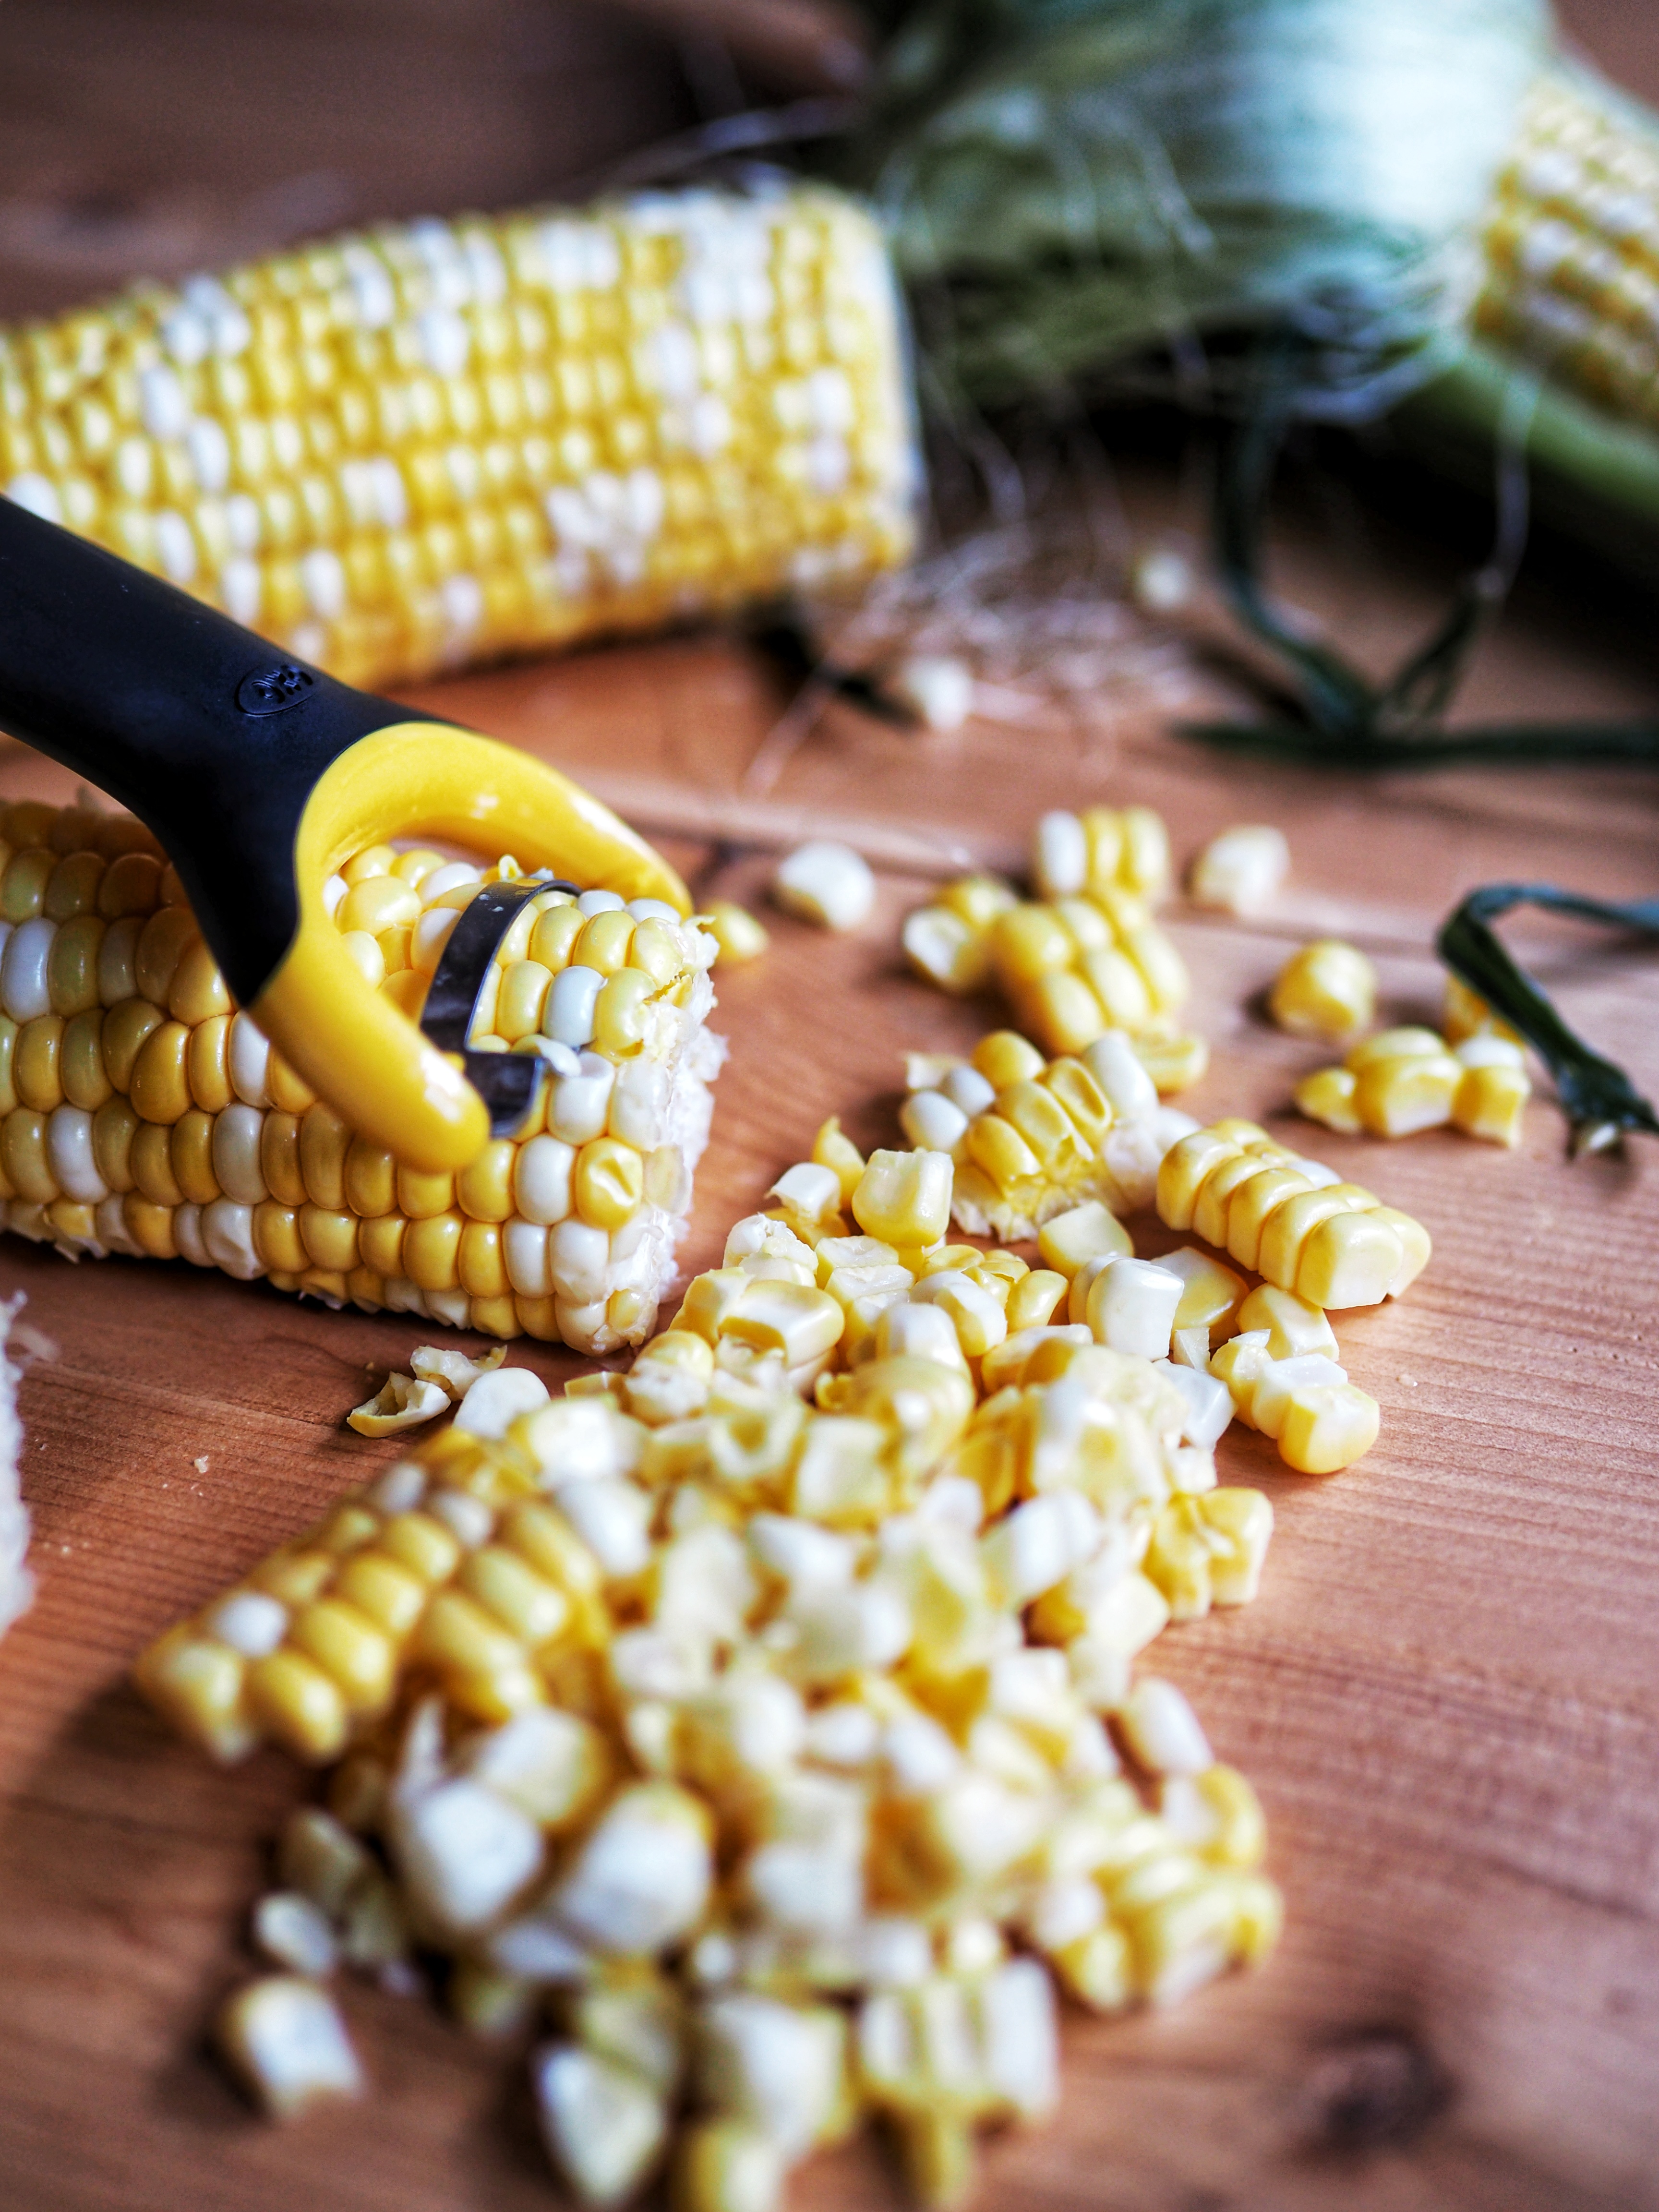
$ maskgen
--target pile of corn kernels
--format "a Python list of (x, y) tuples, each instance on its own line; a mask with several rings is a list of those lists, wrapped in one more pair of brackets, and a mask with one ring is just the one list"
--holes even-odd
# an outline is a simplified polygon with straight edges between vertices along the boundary
[[(531, 1371), (428, 1350), (353, 1421), (385, 1434), (456, 1404), (454, 1419), (143, 1655), (139, 1685), (185, 1734), (224, 1760), (270, 1741), (329, 1771), (325, 1802), (293, 1815), (252, 1932), (276, 1972), (239, 1991), (221, 2021), (225, 2051), (267, 2109), (284, 2116), (364, 2082), (330, 1978), (342, 1965), (415, 1989), (436, 1956), (452, 2011), (472, 2034), (524, 2042), (552, 2166), (584, 2203), (621, 2203), (666, 2167), (684, 2212), (769, 2212), (795, 2164), (872, 2118), (887, 2124), (921, 2202), (953, 2204), (970, 2189), (980, 2130), (1049, 2114), (1058, 2100), (1056, 1998), (1102, 2013), (1171, 2003), (1271, 1949), (1281, 1919), (1259, 1805), (1173, 1684), (1137, 1664), (1164, 1627), (1255, 1596), (1273, 1524), (1264, 1494), (1218, 1484), (1213, 1448), (1235, 1415), (1273, 1437), (1290, 1468), (1320, 1474), (1352, 1464), (1377, 1435), (1377, 1407), (1346, 1379), (1325, 1310), (1398, 1296), (1429, 1256), (1421, 1225), (1240, 1121), (1200, 1127), (1158, 1099), (1157, 1036), (1111, 1028), (1054, 1059), (1001, 1030), (963, 1060), (915, 1060), (902, 1121), (915, 1148), (861, 1155), (832, 1120), (626, 1372), (587, 1375), (555, 1401)], [(1143, 1261), (1118, 1217), (1146, 1204), (1203, 1244)], [(1036, 1266), (992, 1237), (1037, 1243)]]

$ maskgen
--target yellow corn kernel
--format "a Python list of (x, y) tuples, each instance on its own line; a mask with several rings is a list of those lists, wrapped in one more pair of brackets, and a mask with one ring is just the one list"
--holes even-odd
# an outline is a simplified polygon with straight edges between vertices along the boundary
[(1297, 1273), (1303, 1249), (1316, 1227), (1327, 1220), (1350, 1212), (1350, 1202), (1337, 1186), (1310, 1189), (1304, 1186), (1277, 1205), (1263, 1223), (1256, 1262), (1257, 1269), (1265, 1279), (1284, 1288), (1298, 1289)]
[(171, 1209), (185, 1203), (185, 1197), (173, 1170), (171, 1131), (166, 1124), (141, 1123), (134, 1136), (130, 1159), (135, 1182), (142, 1195), (154, 1204)]
[(842, 1132), (838, 1117), (831, 1117), (821, 1125), (816, 1135), (811, 1157), (815, 1164), (830, 1167), (840, 1181), (843, 1206), (850, 1205), (866, 1169), (865, 1157)]
[(1017, 1015), (1049, 1051), (1069, 1055), (1082, 1052), (1108, 1030), (1109, 1008), (1103, 1011), (1102, 999), (1090, 980), (1071, 969), (1054, 969), (1028, 981), (1016, 979), (1006, 985)]
[(112, 1006), (106, 1014), (102, 1034), (106, 1073), (116, 1091), (130, 1094), (134, 1067), (143, 1046), (154, 1032), (162, 1026), (164, 1018), (159, 1009), (141, 997), (131, 997)]
[(234, 1094), (229, 1074), (228, 1046), (231, 1016), (213, 1015), (192, 1029), (186, 1056), (186, 1077), (193, 1103), (205, 1113), (217, 1115), (232, 1103)]
[(17, 1032), (12, 1066), (13, 1085), (22, 1104), (48, 1115), (64, 1100), (64, 1092), (59, 1066), (65, 1024), (61, 1015), (49, 1013), (25, 1022)]
[(988, 1081), (994, 1092), (1020, 1081), (1035, 1081), (1043, 1073), (1045, 1063), (1042, 1053), (1014, 1030), (994, 1030), (981, 1039), (971, 1057), (972, 1068)]
[(85, 1012), (99, 1005), (98, 963), (106, 925), (94, 915), (83, 915), (60, 926), (53, 939), (47, 964), (48, 989), (53, 1011), (66, 1017)]
[(1011, 1287), (1006, 1310), (1006, 1322), (1010, 1335), (1026, 1328), (1046, 1326), (1051, 1322), (1066, 1294), (1069, 1279), (1064, 1273), (1046, 1267), (1032, 1270)]
[(1355, 1103), (1356, 1078), (1346, 1067), (1334, 1066), (1316, 1071), (1297, 1082), (1293, 1095), (1297, 1108), (1304, 1115), (1341, 1133), (1353, 1135), (1360, 1133), (1363, 1127)]
[(332, 1594), (346, 1601), (387, 1636), (402, 1642), (416, 1626), (428, 1601), (427, 1583), (376, 1549), (358, 1553), (347, 1561), (334, 1583)]
[(231, 1000), (212, 956), (198, 935), (185, 945), (173, 975), (167, 1003), (170, 1014), (191, 1028), (220, 1016), (228, 1016), (233, 1010)]
[(171, 1127), (168, 1150), (173, 1177), (186, 1201), (199, 1206), (210, 1205), (222, 1194), (212, 1159), (213, 1117), (194, 1107)]
[[(64, 1094), (70, 1104), (94, 1114), (113, 1094), (106, 1068), (102, 1046), (103, 1012), (96, 1007), (70, 1018), (65, 1027), (59, 1062)], [(3, 1099), (4, 1078), (0, 1076), (0, 1102)]]
[(1194, 1201), (1191, 1227), (1202, 1240), (1224, 1249), (1228, 1242), (1230, 1202), (1234, 1193), (1257, 1176), (1271, 1172), (1270, 1164), (1253, 1152), (1244, 1152), (1232, 1158), (1220, 1160), (1206, 1176)]
[(118, 1096), (107, 1099), (94, 1115), (93, 1132), (94, 1156), (100, 1175), (113, 1193), (124, 1194), (132, 1188), (134, 1179), (131, 1165), (131, 1148), (140, 1123), (127, 1100)]
[(1243, 1267), (1258, 1268), (1262, 1236), (1266, 1224), (1285, 1200), (1309, 1189), (1308, 1179), (1297, 1170), (1273, 1166), (1266, 1173), (1237, 1185), (1228, 1202), (1226, 1246), (1229, 1256)]
[(330, 1210), (340, 1210), (346, 1203), (345, 1162), (353, 1140), (350, 1130), (333, 1110), (319, 1102), (308, 1108), (299, 1125), (299, 1164), (307, 1196), (313, 1205)]
[(592, 969), (608, 977), (615, 975), (628, 965), (628, 956), (635, 926), (634, 918), (623, 909), (614, 909), (591, 915), (577, 939), (570, 960), (571, 965)]
[(1139, 1034), (1132, 1040), (1135, 1054), (1150, 1075), (1160, 1097), (1176, 1096), (1198, 1082), (1207, 1070), (1209, 1057), (1208, 1042), (1198, 1035), (1184, 1035), (1166, 1038)]
[(455, 1180), (452, 1175), (415, 1171), (399, 1164), (397, 1173), (397, 1203), (399, 1212), (416, 1221), (443, 1215), (452, 1210), (456, 1203)]
[(1039, 1231), (1038, 1249), (1046, 1267), (1054, 1271), (1069, 1283), (1088, 1260), (1133, 1255), (1133, 1239), (1101, 1202), (1091, 1200), (1050, 1219)]
[(908, 1153), (878, 1150), (871, 1154), (852, 1198), (853, 1214), (866, 1234), (896, 1247), (929, 1247), (941, 1240), (949, 1224), (953, 1172), (949, 1155), (926, 1151)]
[(514, 1550), (493, 1543), (473, 1553), (463, 1565), (458, 1583), (520, 1642), (534, 1650), (548, 1644), (564, 1632), (571, 1618), (570, 1601), (558, 1588), (538, 1573)]
[(1376, 1401), (1351, 1382), (1305, 1385), (1290, 1394), (1278, 1440), (1279, 1452), (1285, 1463), (1300, 1474), (1322, 1474), (1340, 1471), (1359, 1459), (1375, 1443), (1380, 1426), (1380, 1410)]
[(1020, 1183), (1037, 1178), (1041, 1172), (1041, 1163), (1016, 1128), (995, 1112), (981, 1114), (971, 1122), (963, 1141), (970, 1161), (982, 1170), (1000, 1192), (1007, 1193)]
[(1512, 1147), (1518, 1146), (1523, 1128), (1524, 1109), (1532, 1088), (1523, 1066), (1492, 1063), (1467, 1066), (1463, 1073), (1453, 1103), (1452, 1121), (1464, 1133)]
[(1231, 1139), (1212, 1128), (1194, 1131), (1169, 1149), (1159, 1166), (1157, 1189), (1158, 1212), (1164, 1225), (1182, 1231), (1192, 1229), (1198, 1199), (1207, 1177), (1219, 1165), (1237, 1157), (1242, 1148)]
[[(1344, 1308), (1378, 1304), (1388, 1295), (1401, 1270), (1403, 1254), (1399, 1238), (1387, 1221), (1379, 1219), (1376, 1212), (1348, 1211), (1325, 1217), (1312, 1227), (1297, 1254), (1293, 1286), (1299, 1297), (1322, 1308)], [(1263, 1267), (1269, 1281), (1279, 1279)]]
[(1034, 1083), (1016, 1083), (998, 1093), (995, 1111), (1018, 1132), (1044, 1168), (1052, 1170), (1060, 1163), (1083, 1159), (1083, 1148), (1076, 1125), (1046, 1086)]
[(1109, 1024), (1133, 1032), (1139, 1031), (1153, 1014), (1152, 1000), (1146, 981), (1136, 963), (1117, 945), (1109, 945), (1085, 952), (1079, 963), (1081, 975), (1103, 1010)]
[(651, 1006), (659, 988), (652, 976), (641, 969), (629, 966), (612, 975), (600, 991), (594, 1006), (593, 1048), (612, 1059), (623, 1059), (635, 1054), (648, 1035)]
[(1286, 1290), (1263, 1282), (1251, 1291), (1237, 1311), (1237, 1322), (1241, 1334), (1266, 1329), (1269, 1332), (1268, 1352), (1273, 1359), (1282, 1359), (1312, 1352), (1335, 1358), (1338, 1343), (1322, 1308)]
[(405, 1227), (401, 1250), (402, 1265), (409, 1278), (424, 1292), (457, 1287), (459, 1245), (465, 1224), (459, 1213), (450, 1212), (410, 1221)]
[(942, 904), (930, 904), (912, 910), (901, 927), (901, 945), (910, 965), (916, 973), (952, 995), (967, 996), (983, 987), (989, 972), (990, 948), (988, 931)]
[(586, 920), (576, 905), (569, 903), (552, 907), (542, 914), (534, 927), (526, 957), (556, 974), (571, 963), (574, 947), (586, 926)]
[(1032, 982), (1043, 975), (1068, 969), (1073, 957), (1073, 941), (1058, 915), (1047, 905), (1030, 903), (1012, 907), (999, 915), (991, 928), (991, 956), (997, 975), (1004, 988)]
[(769, 946), (769, 934), (761, 921), (747, 909), (729, 900), (711, 901), (705, 917), (706, 926), (719, 945), (719, 959), (729, 964), (739, 964), (760, 957)]
[(332, 1596), (315, 1601), (295, 1614), (289, 1628), (289, 1643), (324, 1669), (338, 1689), (348, 1713), (354, 1716), (374, 1714), (384, 1709), (390, 1698), (394, 1678), (394, 1647), (375, 1624), (349, 1604)]
[(1494, 1035), (1517, 1044), (1522, 1042), (1517, 1032), (1500, 1018), (1494, 1015), (1487, 1004), (1456, 976), (1448, 972), (1443, 1006), (1443, 1029), (1446, 1043), (1452, 1047), (1474, 1036)]
[(1376, 988), (1376, 970), (1367, 956), (1338, 939), (1322, 939), (1300, 949), (1282, 968), (1269, 993), (1269, 1009), (1277, 1025), (1294, 1034), (1335, 1041), (1368, 1025), (1374, 1017)]
[(1354, 1072), (1353, 1108), (1363, 1127), (1371, 1134), (1395, 1138), (1446, 1125), (1452, 1118), (1453, 1105), (1465, 1073), (1461, 1064), (1437, 1043), (1431, 1052), (1419, 1054), (1372, 1058)]
[(476, 1221), (498, 1223), (507, 1221), (514, 1212), (513, 1181), (517, 1147), (511, 1140), (501, 1139), (489, 1143), (455, 1180), (455, 1196), (461, 1211)]
[(166, 1008), (179, 962), (186, 948), (201, 941), (193, 916), (184, 907), (170, 906), (160, 908), (144, 923), (138, 941), (135, 969), (141, 994), (160, 1007)]
[(252, 1662), (246, 1675), (249, 1705), (270, 1736), (299, 1759), (314, 1765), (337, 1757), (347, 1742), (350, 1719), (343, 1694), (330, 1674), (307, 1656), (283, 1648)]
[(171, 1124), (191, 1109), (188, 1074), (189, 1029), (178, 1020), (165, 1020), (147, 1036), (134, 1061), (128, 1091), (136, 1111), (147, 1121)]
[(610, 1231), (624, 1226), (638, 1212), (644, 1196), (644, 1165), (640, 1153), (613, 1138), (601, 1136), (580, 1146), (570, 1184), (576, 1211), (582, 1221)]

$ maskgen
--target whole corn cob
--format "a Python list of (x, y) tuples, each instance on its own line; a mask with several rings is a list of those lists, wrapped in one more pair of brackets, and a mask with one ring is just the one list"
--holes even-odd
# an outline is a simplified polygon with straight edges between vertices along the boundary
[(911, 542), (912, 434), (895, 298), (878, 231), (854, 203), (820, 187), (744, 195), (701, 191), (607, 203), (580, 214), (553, 210), (388, 227), (190, 281), (179, 293), (143, 285), (108, 306), (0, 332), (0, 489), (192, 591), (295, 653), (359, 684), (381, 685), (464, 661), (664, 621), (789, 587), (858, 579), (903, 557)]
[[(594, 1376), (556, 1401), (526, 1371), (499, 1368), (471, 1383), (453, 1426), (383, 1474), (144, 1655), (140, 1686), (191, 1738), (226, 1759), (268, 1737), (334, 1769), (331, 1807), (294, 1815), (255, 1933), (276, 1964), (313, 1975), (339, 1960), (408, 1973), (416, 1944), (448, 1954), (453, 2007), (480, 2034), (522, 2024), (550, 1999), (560, 2033), (532, 2062), (544, 2133), (555, 2165), (585, 2202), (620, 2202), (671, 2160), (679, 2202), (700, 2212), (772, 2207), (790, 2167), (869, 2115), (890, 2121), (923, 2202), (955, 2202), (969, 2179), (979, 2127), (1047, 2113), (1057, 2095), (1053, 1981), (1098, 2011), (1171, 2000), (1272, 1946), (1280, 1917), (1254, 1793), (1214, 1755), (1181, 1693), (1130, 1663), (1166, 1623), (1254, 1595), (1273, 1516), (1257, 1492), (1216, 1488), (1210, 1453), (1182, 1442), (1186, 1400), (1154, 1364), (1042, 1328), (983, 1351), (972, 1303), (924, 1293), (971, 1263), (994, 1303), (1030, 1274), (1012, 1255), (939, 1246), (939, 1175), (882, 1157), (790, 1170), (773, 1211), (734, 1226), (723, 1267), (694, 1280), (677, 1322), (623, 1375)], [(283, 2034), (293, 1988), (285, 1978), (241, 1993), (223, 2025), (228, 2050), (273, 2110), (356, 2087), (337, 2015), (307, 2017), (315, 2044)], [(792, 1387), (787, 1311), (844, 1310), (852, 1244), (879, 1224), (904, 1235), (903, 1304), (937, 1324), (899, 1349), (832, 1342)]]
[[(234, 1006), (171, 870), (143, 827), (130, 818), (27, 802), (0, 812), (0, 1194), (7, 1228), (77, 1255), (174, 1257), (333, 1301), (413, 1312), (508, 1339), (522, 1333), (599, 1352), (648, 1335), (707, 1131), (720, 1047), (705, 1034), (713, 940), (651, 901), (629, 910), (610, 891), (538, 894), (504, 938), (479, 1003), (474, 1047), (538, 1051), (551, 1065), (538, 1110), (516, 1137), (493, 1142), (460, 1176), (421, 1175), (354, 1136)], [(519, 872), (380, 846), (356, 854), (328, 888), (334, 918), (365, 974), (413, 1018), (458, 911), (486, 880)]]

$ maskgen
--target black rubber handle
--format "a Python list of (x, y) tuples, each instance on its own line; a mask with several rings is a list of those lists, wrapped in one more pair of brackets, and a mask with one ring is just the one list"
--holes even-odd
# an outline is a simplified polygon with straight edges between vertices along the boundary
[(206, 939), (233, 993), (244, 1005), (256, 997), (283, 958), (299, 924), (293, 848), (302, 811), (321, 773), (359, 738), (410, 718), (409, 711), (289, 659), (226, 617), (106, 551), (0, 497), (0, 726), (106, 791), (152, 829), (179, 871)]

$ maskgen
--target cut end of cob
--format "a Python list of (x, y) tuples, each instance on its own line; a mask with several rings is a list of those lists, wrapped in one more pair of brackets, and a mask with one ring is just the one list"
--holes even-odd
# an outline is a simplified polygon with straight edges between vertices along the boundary
[(190, 281), (179, 294), (146, 286), (104, 307), (0, 332), (0, 490), (201, 597), (304, 659), (373, 689), (459, 664), (663, 623), (788, 590), (854, 583), (908, 555), (916, 465), (896, 295), (878, 227), (854, 202), (818, 186), (744, 195), (702, 190), (556, 210), (389, 226)]
[(23, 1432), (15, 1399), (21, 1370), (7, 1355), (8, 1338), (25, 1300), (21, 1292), (0, 1304), (0, 1637), (28, 1608), (33, 1596), (33, 1582), (26, 1565), (30, 1530), (29, 1516), (21, 1501), (19, 1473)]
[[(707, 1137), (722, 1043), (707, 1033), (714, 940), (657, 901), (624, 902), (605, 890), (537, 894), (503, 938), (479, 1000), (470, 1043), (477, 1049), (538, 1053), (550, 1064), (539, 1103), (516, 1136), (494, 1141), (459, 1176), (419, 1174), (361, 1137), (322, 1103), (230, 999), (182, 894), (149, 832), (130, 818), (20, 803), (0, 815), (0, 1195), (5, 1226), (74, 1255), (177, 1257), (334, 1303), (404, 1311), (507, 1339), (523, 1334), (602, 1354), (649, 1335)], [(490, 867), (382, 844), (353, 856), (328, 889), (332, 919), (367, 977), (413, 1021), (455, 915), (484, 884), (520, 874), (510, 856)]]

